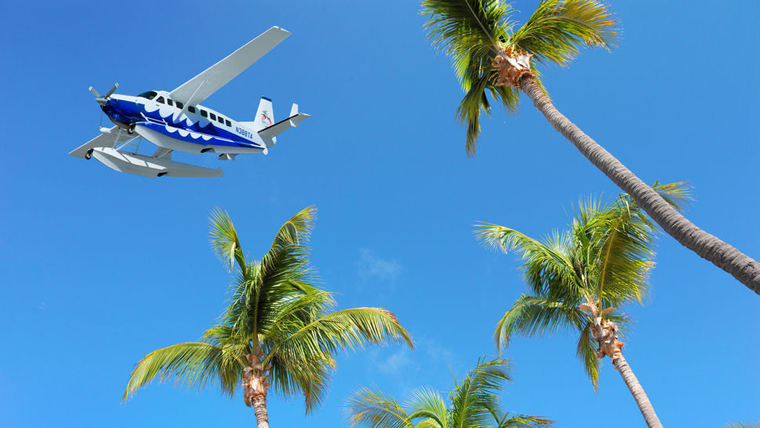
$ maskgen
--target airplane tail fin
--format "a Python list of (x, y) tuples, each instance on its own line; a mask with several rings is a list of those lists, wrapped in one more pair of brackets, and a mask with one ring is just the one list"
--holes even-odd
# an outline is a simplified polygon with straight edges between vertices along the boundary
[(257, 132), (274, 124), (274, 118), (272, 101), (266, 97), (262, 97), (259, 104), (255, 119), (253, 122), (254, 126), (254, 131)]

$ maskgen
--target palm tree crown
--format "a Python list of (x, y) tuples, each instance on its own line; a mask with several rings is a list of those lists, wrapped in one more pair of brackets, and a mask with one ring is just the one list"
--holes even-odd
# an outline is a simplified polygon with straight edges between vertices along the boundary
[(487, 360), (481, 359), (473, 370), (460, 382), (456, 382), (449, 396), (450, 407), (438, 392), (428, 389), (420, 389), (415, 392), (411, 400), (403, 406), (390, 396), (365, 388), (354, 394), (347, 404), (351, 413), (350, 422), (356, 426), (365, 426), (373, 428), (412, 428), (416, 427), (435, 428), (476, 427), (492, 427), (499, 428), (549, 426), (554, 422), (543, 418), (524, 415), (512, 415), (508, 412), (501, 413), (497, 395), (505, 382), (511, 380), (506, 370), (507, 366), (506, 360), (502, 359)]
[(425, 27), (434, 44), (451, 57), (457, 76), (466, 92), (457, 109), (457, 118), (467, 123), (467, 154), (474, 154), (480, 129), (480, 111), (490, 112), (489, 96), (500, 102), (510, 111), (516, 111), (519, 104), (519, 77), (528, 71), (535, 76), (540, 86), (539, 72), (530, 57), (540, 64), (554, 63), (564, 67), (578, 55), (580, 46), (611, 48), (618, 36), (619, 26), (605, 5), (595, 0), (543, 0), (525, 24), (516, 30), (511, 5), (500, 0), (422, 0), (422, 14), (431, 16)]
[(216, 253), (236, 276), (231, 287), (232, 296), (218, 324), (204, 332), (200, 342), (178, 344), (154, 351), (142, 358), (133, 370), (123, 398), (129, 398), (138, 388), (156, 379), (163, 381), (174, 378), (184, 386), (203, 386), (213, 382), (219, 385), (223, 393), (232, 397), (242, 380), (245, 403), (250, 406), (263, 398), (265, 406), (266, 391), (270, 385), (277, 391), (287, 396), (300, 392), (304, 395), (307, 412), (319, 403), (334, 364), (333, 356), (336, 351), (352, 349), (368, 344), (385, 344), (391, 342), (404, 342), (412, 346), (411, 337), (391, 312), (380, 308), (354, 308), (332, 312), (335, 302), (330, 293), (315, 287), (307, 259), (307, 244), (315, 211), (307, 207), (280, 227), (268, 252), (259, 261), (246, 259), (232, 221), (225, 212), (217, 211), (212, 216), (211, 240)]
[[(497, 345), (508, 344), (514, 333), (531, 335), (561, 328), (575, 328), (580, 334), (576, 350), (595, 388), (598, 384), (599, 362), (593, 329), (595, 317), (583, 310), (596, 307), (605, 319), (620, 324), (628, 323), (626, 316), (613, 312), (615, 308), (634, 300), (640, 302), (645, 293), (649, 271), (653, 266), (653, 244), (656, 227), (628, 195), (622, 195), (605, 206), (593, 201), (580, 205), (569, 231), (562, 233), (555, 233), (541, 242), (512, 229), (492, 224), (480, 224), (479, 237), (486, 243), (505, 251), (513, 250), (519, 253), (526, 263), (522, 267), (530, 292), (522, 295), (505, 314), (497, 325), (496, 333)], [(668, 201), (675, 206), (682, 206), (689, 197), (683, 183), (653, 186)]]

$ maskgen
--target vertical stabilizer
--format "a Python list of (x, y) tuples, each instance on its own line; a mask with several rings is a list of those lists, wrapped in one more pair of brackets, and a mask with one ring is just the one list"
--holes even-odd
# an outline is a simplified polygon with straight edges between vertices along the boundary
[(274, 124), (274, 120), (273, 107), (271, 100), (263, 96), (260, 101), (259, 105), (254, 122), (254, 131), (257, 132)]

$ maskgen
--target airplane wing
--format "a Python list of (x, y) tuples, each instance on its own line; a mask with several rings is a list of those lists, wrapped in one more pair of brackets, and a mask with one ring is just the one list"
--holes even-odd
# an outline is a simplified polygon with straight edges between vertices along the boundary
[(108, 132), (103, 132), (98, 136), (72, 151), (69, 154), (76, 157), (84, 158), (88, 151), (96, 147), (113, 147), (124, 142), (136, 137), (136, 135), (130, 135), (125, 131), (119, 132), (118, 128), (115, 126), (108, 130)]
[(187, 105), (200, 103), (222, 87), (292, 34), (281, 28), (274, 26), (214, 65), (172, 91), (171, 98)]

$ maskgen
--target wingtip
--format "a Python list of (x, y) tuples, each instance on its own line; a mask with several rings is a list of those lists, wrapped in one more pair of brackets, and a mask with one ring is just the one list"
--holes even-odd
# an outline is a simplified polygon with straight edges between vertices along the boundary
[(274, 26), (269, 29), (271, 30), (277, 30), (287, 34), (288, 36), (292, 34), (293, 33), (281, 27), (277, 26)]

